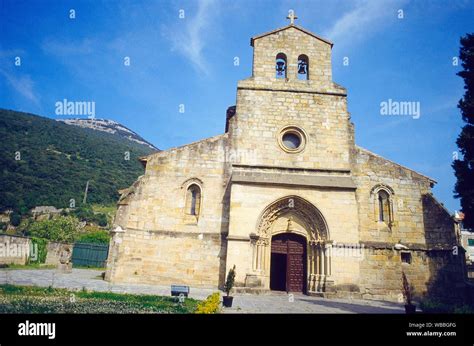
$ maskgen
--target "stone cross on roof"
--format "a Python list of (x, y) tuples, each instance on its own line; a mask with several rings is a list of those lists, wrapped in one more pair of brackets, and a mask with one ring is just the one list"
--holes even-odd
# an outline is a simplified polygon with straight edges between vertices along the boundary
[(294, 20), (298, 18), (295, 14), (294, 10), (289, 10), (289, 13), (287, 17), (286, 18), (290, 20), (290, 25), (293, 25), (294, 24)]

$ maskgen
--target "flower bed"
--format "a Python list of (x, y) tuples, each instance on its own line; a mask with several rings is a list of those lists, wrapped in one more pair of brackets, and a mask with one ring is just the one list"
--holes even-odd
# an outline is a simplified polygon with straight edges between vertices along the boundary
[(104, 292), (70, 291), (63, 289), (32, 287), (5, 285), (0, 285), (0, 313), (74, 313), (81, 314), (94, 313), (107, 314), (111, 313), (115, 314), (119, 313), (130, 314), (137, 313), (141, 314), (152, 313), (194, 313), (199, 301), (188, 298), (182, 304), (170, 297), (155, 296), (149, 295), (142, 295), (120, 294)]

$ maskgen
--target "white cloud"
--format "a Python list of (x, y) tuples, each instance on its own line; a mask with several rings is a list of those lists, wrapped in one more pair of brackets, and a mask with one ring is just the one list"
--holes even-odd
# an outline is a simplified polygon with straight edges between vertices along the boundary
[(0, 70), (0, 74), (4, 77), (7, 82), (14, 90), (25, 98), (30, 101), (37, 106), (39, 105), (39, 98), (37, 94), (34, 89), (35, 84), (30, 75), (25, 74), (21, 74), (19, 71), (15, 71), (14, 62), (14, 57), (21, 55), (24, 51), (16, 50), (12, 50), (10, 51), (0, 51), (0, 63), (3, 67)]
[(39, 104), (39, 100), (34, 90), (34, 83), (29, 75), (21, 76), (17, 76), (12, 73), (5, 71), (7, 70), (0, 69), (0, 73), (5, 77), (8, 82), (17, 92), (30, 101), (37, 105)]
[(404, 10), (403, 7), (407, 2), (407, 0), (386, 0), (382, 1), (376, 0), (363, 0), (355, 3), (356, 5), (349, 11), (344, 14), (336, 21), (332, 27), (324, 32), (322, 36), (327, 38), (333, 42), (337, 42), (338, 46), (346, 44), (350, 44), (364, 39), (377, 32), (384, 26), (389, 24), (391, 19), (393, 20), (397, 19), (398, 11), (400, 9)]
[(214, 21), (218, 11), (218, 3), (214, 0), (202, 0), (198, 2), (197, 10), (193, 16), (190, 10), (185, 10), (185, 18), (180, 20), (179, 24), (163, 30), (163, 35), (172, 41), (172, 49), (177, 51), (191, 62), (196, 70), (204, 74), (208, 74), (208, 67), (203, 52), (208, 39), (213, 33), (213, 28), (212, 24)]

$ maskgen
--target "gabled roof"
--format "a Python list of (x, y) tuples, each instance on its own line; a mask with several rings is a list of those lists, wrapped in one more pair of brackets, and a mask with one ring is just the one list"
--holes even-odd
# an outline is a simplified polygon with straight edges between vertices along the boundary
[(368, 154), (384, 160), (391, 163), (404, 169), (412, 172), (430, 181), (431, 184), (433, 185), (437, 183), (437, 181), (427, 176), (407, 167), (385, 158), (377, 154), (357, 145), (355, 145), (356, 149), (358, 149), (367, 153)]
[(301, 27), (294, 24), (291, 24), (284, 27), (279, 28), (269, 32), (264, 33), (260, 35), (252, 37), (251, 40), (251, 44), (252, 48), (254, 45), (254, 41), (260, 38), (285, 30), (289, 28), (294, 28), (299, 30), (309, 35), (326, 43), (331, 45), (331, 47), (334, 46), (332, 42), (320, 37), (309, 31)]

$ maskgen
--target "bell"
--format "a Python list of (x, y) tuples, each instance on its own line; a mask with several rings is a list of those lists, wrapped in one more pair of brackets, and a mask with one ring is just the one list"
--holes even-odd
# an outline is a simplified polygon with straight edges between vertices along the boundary
[(307, 72), (307, 66), (306, 62), (302, 60), (303, 61), (299, 61), (298, 66), (298, 74), (306, 74)]
[(281, 76), (285, 70), (284, 65), (286, 64), (282, 61), (278, 61), (277, 63), (276, 70), (278, 74), (279, 75)]

